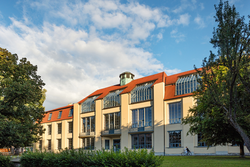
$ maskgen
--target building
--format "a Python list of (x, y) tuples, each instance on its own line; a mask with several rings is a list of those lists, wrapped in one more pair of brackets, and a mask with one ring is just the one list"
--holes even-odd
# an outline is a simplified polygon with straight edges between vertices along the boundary
[[(222, 154), (239, 153), (239, 147), (228, 144), (227, 146), (215, 146), (207, 149), (206, 143), (201, 142), (201, 136), (186, 136), (189, 126), (181, 124), (181, 118), (185, 117), (188, 113), (189, 108), (196, 104), (191, 94), (197, 87), (197, 83), (195, 75), (195, 70), (185, 72), (169, 76), (163, 72), (153, 75), (137, 79), (134, 79), (134, 75), (129, 72), (120, 73), (120, 84), (100, 89), (74, 104), (48, 111), (43, 119), (42, 124), (46, 131), (42, 136), (42, 140), (35, 144), (35, 148), (56, 151), (62, 148), (72, 148), (103, 149), (122, 149), (126, 148), (131, 149), (145, 148), (149, 150), (153, 149), (156, 155), (166, 155), (181, 154), (186, 146), (195, 154)], [(248, 153), (246, 147), (244, 152)]]

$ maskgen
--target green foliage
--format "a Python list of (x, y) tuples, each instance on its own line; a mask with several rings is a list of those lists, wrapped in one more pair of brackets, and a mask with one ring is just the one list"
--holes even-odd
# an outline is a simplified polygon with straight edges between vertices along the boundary
[(128, 167), (132, 166), (135, 167), (153, 167), (160, 166), (163, 160), (161, 156), (155, 156), (152, 150), (149, 154), (146, 149), (138, 150), (128, 150), (126, 147), (123, 152), (117, 151), (119, 152), (101, 150), (99, 151), (93, 151), (81, 149), (77, 150), (64, 150), (59, 153), (47, 152), (38, 152), (40, 151), (33, 152), (29, 152), (21, 157), (21, 165), (24, 167), (31, 167), (35, 166), (38, 167), (45, 167), (50, 166), (57, 167), (77, 167), (88, 166), (97, 167), (101, 166), (106, 167)]
[(12, 162), (11, 162), (9, 157), (7, 156), (2, 156), (0, 153), (0, 167), (12, 167), (13, 166)]
[(220, 1), (219, 5), (215, 7), (216, 13), (215, 20), (218, 24), (218, 28), (214, 28), (213, 37), (210, 42), (218, 51), (217, 55), (211, 52), (209, 58), (203, 60), (202, 69), (196, 72), (202, 77), (198, 80), (199, 84), (199, 88), (195, 93), (195, 97), (197, 101), (197, 106), (195, 106), (189, 110), (189, 115), (183, 119), (183, 123), (191, 125), (188, 133), (195, 134), (202, 133), (204, 141), (209, 145), (215, 145), (220, 144), (224, 145), (233, 141), (241, 145), (242, 151), (244, 142), (250, 152), (250, 123), (249, 125), (250, 111), (249, 105), (250, 97), (250, 67), (250, 21), (246, 25), (244, 18), (240, 16), (235, 7), (229, 5), (228, 1), (224, 2)]
[(20, 147), (29, 146), (33, 143), (39, 140), (38, 133), (43, 133), (42, 127), (39, 123), (41, 122), (44, 115), (44, 108), (42, 105), (45, 99), (45, 92), (47, 91), (42, 89), (45, 84), (44, 84), (39, 75), (37, 75), (37, 66), (32, 65), (25, 57), (19, 60), (17, 54), (12, 54), (5, 49), (0, 48), (0, 148), (13, 146), (17, 148)]

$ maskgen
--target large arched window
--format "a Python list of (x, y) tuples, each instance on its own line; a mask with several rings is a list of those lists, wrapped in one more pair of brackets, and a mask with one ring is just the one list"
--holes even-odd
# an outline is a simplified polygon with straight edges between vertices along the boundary
[(124, 90), (119, 90), (111, 92), (105, 97), (104, 98), (104, 108), (108, 108), (113, 107), (120, 106), (120, 93)]
[(152, 87), (151, 87), (153, 83), (154, 82), (149, 82), (151, 83), (147, 83), (140, 85), (136, 86), (131, 92), (131, 103), (132, 103), (148, 100), (152, 99)]
[[(178, 78), (178, 80), (176, 82), (176, 95), (180, 95), (184, 94), (191, 93), (197, 89), (197, 79), (195, 74), (192, 74), (190, 75)], [(200, 77), (198, 76), (197, 76), (198, 78)]]

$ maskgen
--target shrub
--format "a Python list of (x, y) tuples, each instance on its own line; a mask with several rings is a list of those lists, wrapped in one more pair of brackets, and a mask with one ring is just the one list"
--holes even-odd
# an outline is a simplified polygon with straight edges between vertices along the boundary
[(162, 165), (163, 158), (159, 156), (155, 156), (153, 151), (148, 153), (146, 149), (132, 150), (128, 150), (126, 147), (123, 152), (119, 151), (118, 152), (101, 150), (99, 151), (93, 151), (80, 149), (78, 150), (64, 150), (59, 153), (47, 152), (42, 152), (38, 151), (34, 152), (29, 152), (21, 157), (21, 165), (24, 167), (45, 167), (50, 166), (57, 167), (81, 167), (88, 166), (97, 167), (101, 166), (106, 167), (131, 167), (129, 166), (138, 167), (154, 167)]
[(13, 163), (11, 162), (9, 157), (8, 156), (4, 156), (0, 154), (0, 167), (12, 167), (13, 165)]

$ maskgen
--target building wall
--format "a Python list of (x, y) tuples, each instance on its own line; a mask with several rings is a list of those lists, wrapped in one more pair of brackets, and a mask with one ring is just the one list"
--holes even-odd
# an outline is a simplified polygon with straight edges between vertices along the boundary
[[(110, 149), (113, 148), (115, 138), (116, 139), (120, 139), (120, 145), (121, 149), (127, 148), (132, 150), (132, 142), (131, 135), (143, 133), (152, 133), (152, 147), (157, 155), (178, 155), (182, 153), (184, 148), (187, 147), (195, 154), (224, 154), (239, 153), (239, 147), (233, 146), (217, 146), (208, 148), (206, 147), (198, 147), (198, 136), (186, 135), (189, 129), (189, 125), (183, 125), (180, 123), (170, 124), (169, 111), (169, 104), (179, 102), (181, 103), (181, 112), (182, 118), (187, 116), (189, 108), (195, 104), (192, 96), (182, 97), (172, 99), (164, 100), (165, 92), (165, 82), (159, 82), (153, 86), (153, 96), (152, 100), (142, 101), (144, 102), (131, 103), (131, 96), (130, 92), (121, 94), (121, 106), (104, 109), (103, 106), (103, 99), (99, 99), (95, 101), (95, 111), (91, 112), (82, 113), (81, 103), (75, 103), (73, 106), (74, 110), (73, 119), (62, 120), (44, 123), (42, 124), (47, 131), (42, 136), (42, 141), (43, 150), (47, 149), (49, 139), (52, 141), (51, 150), (57, 152), (57, 139), (62, 139), (62, 148), (68, 147), (68, 139), (73, 137), (73, 145), (74, 149), (83, 148), (82, 139), (94, 137), (94, 146), (97, 151), (105, 147), (105, 140), (109, 140)], [(152, 107), (152, 114), (153, 126), (145, 128), (143, 132), (139, 132), (138, 130), (133, 131), (132, 127), (132, 110), (135, 109), (145, 108), (148, 107)], [(114, 131), (114, 134), (104, 134), (104, 114), (117, 113), (115, 112), (120, 112), (121, 118), (120, 122), (121, 126), (120, 130)], [(83, 122), (82, 118), (95, 116), (95, 132), (87, 134), (82, 131)], [(170, 147), (169, 142), (169, 131), (181, 131), (181, 147), (175, 148)], [(68, 133), (68, 122), (73, 121), (73, 133)], [(57, 124), (62, 122), (62, 134), (57, 134)], [(52, 135), (48, 135), (48, 130), (47, 132), (48, 125), (52, 125)], [(38, 149), (39, 143), (35, 143), (35, 148)], [(246, 148), (244, 152), (249, 153)]]

